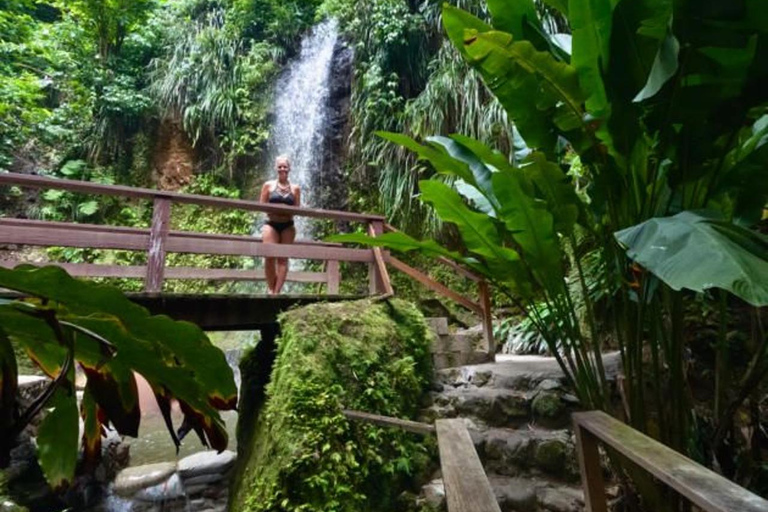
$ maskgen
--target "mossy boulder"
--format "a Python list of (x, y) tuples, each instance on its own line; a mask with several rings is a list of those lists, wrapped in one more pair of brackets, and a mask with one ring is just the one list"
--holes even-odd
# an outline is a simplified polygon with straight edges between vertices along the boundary
[[(263, 407), (248, 407), (248, 389), (243, 390), (241, 407), (257, 411), (239, 424), (240, 453), (230, 501), (230, 510), (247, 511), (380, 511), (396, 509), (398, 494), (421, 483), (415, 477), (431, 460), (435, 441), (401, 431), (348, 421), (341, 409), (352, 409), (402, 418), (415, 418), (431, 377), (429, 349), (431, 336), (421, 314), (411, 304), (398, 300), (382, 302), (365, 301), (317, 304), (285, 312), (280, 318), (281, 333), (276, 342), (276, 356)], [(258, 346), (240, 365), (245, 373), (257, 371), (260, 362), (252, 359), (259, 354)], [(243, 385), (251, 380), (244, 372)]]

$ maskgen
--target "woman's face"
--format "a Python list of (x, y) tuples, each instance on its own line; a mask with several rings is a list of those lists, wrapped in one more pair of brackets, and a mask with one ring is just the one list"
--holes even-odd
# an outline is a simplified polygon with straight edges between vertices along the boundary
[(281, 182), (287, 180), (290, 169), (290, 164), (287, 160), (281, 159), (276, 160), (276, 167), (278, 178)]

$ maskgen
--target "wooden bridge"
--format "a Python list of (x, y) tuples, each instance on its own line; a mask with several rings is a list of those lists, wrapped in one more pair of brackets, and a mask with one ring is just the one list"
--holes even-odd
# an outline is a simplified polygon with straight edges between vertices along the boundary
[[(107, 249), (145, 252), (146, 265), (116, 265), (57, 263), (72, 275), (82, 277), (131, 278), (144, 279), (144, 292), (129, 295), (133, 300), (145, 306), (154, 313), (164, 313), (176, 319), (192, 321), (207, 330), (243, 330), (255, 328), (275, 320), (276, 314), (292, 305), (324, 300), (346, 300), (360, 296), (339, 295), (341, 279), (341, 262), (368, 264), (368, 296), (388, 297), (394, 295), (388, 271), (388, 265), (475, 313), (481, 318), (490, 354), (494, 353), (488, 285), (479, 276), (449, 260), (441, 260), (458, 274), (477, 283), (478, 300), (466, 297), (435, 281), (425, 273), (408, 265), (380, 248), (358, 248), (312, 240), (297, 240), (291, 245), (263, 243), (259, 237), (217, 233), (206, 233), (172, 230), (170, 225), (172, 205), (189, 204), (225, 210), (242, 210), (256, 213), (289, 215), (364, 225), (371, 237), (395, 229), (386, 224), (384, 217), (377, 215), (288, 206), (148, 189), (10, 173), (0, 174), (0, 185), (42, 190), (63, 190), (80, 194), (116, 196), (136, 201), (150, 201), (153, 206), (152, 224), (147, 228), (8, 218), (0, 218), (0, 247), (10, 245)], [(214, 281), (263, 281), (265, 277), (263, 270), (179, 267), (166, 265), (167, 253), (185, 253), (233, 256), (291, 258), (323, 261), (323, 270), (315, 272), (288, 272), (287, 281), (315, 284), (325, 290), (324, 294), (275, 296), (236, 294), (206, 294), (182, 295), (163, 292), (163, 284), (170, 279), (194, 279)], [(24, 260), (4, 260), (0, 259), (0, 265), (11, 268)]]

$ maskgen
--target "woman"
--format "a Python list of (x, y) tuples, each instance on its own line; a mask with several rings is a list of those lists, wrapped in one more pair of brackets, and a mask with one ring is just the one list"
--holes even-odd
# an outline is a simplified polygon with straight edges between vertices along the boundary
[[(275, 165), (277, 173), (277, 179), (268, 181), (263, 185), (260, 196), (260, 202), (293, 206), (300, 206), (300, 190), (298, 185), (291, 184), (288, 178), (290, 167), (290, 162), (287, 156), (280, 156), (276, 158)], [(274, 243), (289, 244), (294, 241), (296, 233), (292, 215), (268, 214), (268, 220), (262, 228), (262, 238), (264, 243)], [(288, 267), (288, 258), (275, 258), (265, 257), (265, 271), (269, 295), (280, 293), (286, 278)]]

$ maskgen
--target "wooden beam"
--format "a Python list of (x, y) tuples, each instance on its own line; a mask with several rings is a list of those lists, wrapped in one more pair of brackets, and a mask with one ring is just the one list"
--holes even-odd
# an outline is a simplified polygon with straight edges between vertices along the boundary
[[(105, 225), (85, 224), (51, 221), (45, 221), (25, 219), (18, 219), (0, 218), (0, 226), (37, 228), (41, 227), (50, 230), (64, 230), (86, 232), (115, 233), (141, 235), (149, 235), (150, 230), (146, 228), (140, 228)], [(194, 239), (199, 238), (229, 241), (261, 242), (262, 238), (257, 236), (241, 235), (215, 234), (211, 233), (170, 230), (169, 235), (174, 237)], [(293, 242), (294, 245), (311, 245), (333, 247), (343, 247), (344, 244), (319, 241), (308, 239), (298, 239)], [(14, 243), (1, 240), (0, 243)]]
[[(238, 269), (215, 269), (188, 267), (165, 267), (165, 279), (195, 279), (215, 281), (265, 281), (265, 273), (263, 269), (242, 270)], [(148, 270), (146, 266), (84, 264), (77, 264), (50, 262), (43, 263), (33, 262), (37, 266), (55, 265), (62, 268), (74, 277), (134, 278), (144, 279)], [(327, 274), (318, 272), (293, 272), (289, 271), (286, 278), (287, 281), (305, 283), (327, 283)], [(0, 267), (11, 268), (26, 262), (15, 261), (0, 261)]]
[[(374, 258), (375, 266), (374, 272), (372, 272), (369, 285), (371, 294), (383, 294), (389, 297), (393, 296), (394, 292), (391, 285), (390, 277), (387, 270), (381, 247), (373, 247), (372, 250)], [(373, 222), (368, 225), (368, 236), (375, 237), (379, 235), (383, 232), (383, 223)]]
[(330, 219), (340, 221), (352, 221), (367, 222), (373, 220), (384, 221), (384, 217), (371, 214), (363, 214), (340, 211), (316, 209), (264, 203), (253, 201), (229, 199), (216, 197), (122, 186), (118, 185), (107, 185), (84, 181), (60, 179), (15, 173), (2, 173), (0, 177), (0, 185), (15, 185), (23, 187), (67, 190), (80, 193), (119, 196), (138, 199), (153, 200), (157, 197), (166, 198), (175, 203), (194, 204), (218, 208), (247, 210), (280, 215), (291, 215)]
[(576, 447), (582, 484), (585, 500), (586, 512), (607, 512), (607, 504), (603, 477), (597, 438), (581, 426), (575, 425)]
[(430, 289), (454, 301), (477, 314), (483, 316), (483, 310), (481, 306), (429, 277), (425, 274), (390, 255), (387, 262), (395, 268), (406, 274)]
[(326, 264), (327, 294), (339, 294), (340, 278), (340, 268), (339, 261), (335, 260), (328, 260)]
[[(573, 413), (572, 418), (577, 431), (583, 429), (640, 467), (687, 499), (705, 512), (764, 512), (768, 510), (768, 501), (756, 495), (662, 444), (601, 411)], [(597, 469), (594, 462), (586, 468), (587, 472), (586, 478), (596, 478)], [(594, 512), (602, 512), (598, 507)]]
[(501, 511), (470, 436), (462, 419), (438, 419), (435, 424), (437, 435), (442, 475), (445, 487), (448, 512), (501, 512)]
[[(266, 244), (257, 239), (246, 237), (239, 239), (222, 239), (214, 235), (199, 234), (193, 237), (187, 235), (179, 236), (173, 232), (169, 232), (165, 245), (166, 252), (172, 252), (248, 256), (284, 257), (302, 259), (333, 259), (341, 261), (373, 262), (373, 256), (370, 250), (321, 245), (277, 244)], [(145, 251), (148, 247), (150, 235), (147, 230), (137, 232), (109, 229), (103, 231), (92, 229), (83, 230), (73, 224), (66, 227), (58, 226), (54, 229), (42, 225), (26, 226), (9, 223), (0, 223), (0, 243), (44, 246), (83, 247), (88, 248)]]
[(482, 311), (482, 320), (483, 334), (487, 344), (488, 352), (492, 358), (495, 358), (496, 351), (495, 342), (493, 331), (492, 316), (490, 294), (490, 289), (487, 281), (483, 281), (478, 282), (479, 294), (479, 300)]
[(424, 435), (428, 435), (435, 434), (436, 431), (434, 426), (424, 423), (378, 415), (359, 411), (349, 410), (342, 411), (347, 418), (387, 427), (392, 427), (411, 432)]
[(147, 272), (145, 280), (145, 291), (150, 292), (160, 292), (162, 287), (164, 272), (166, 252), (166, 242), (170, 227), (171, 202), (165, 198), (156, 197), (154, 200), (152, 221), (148, 246), (148, 257)]

